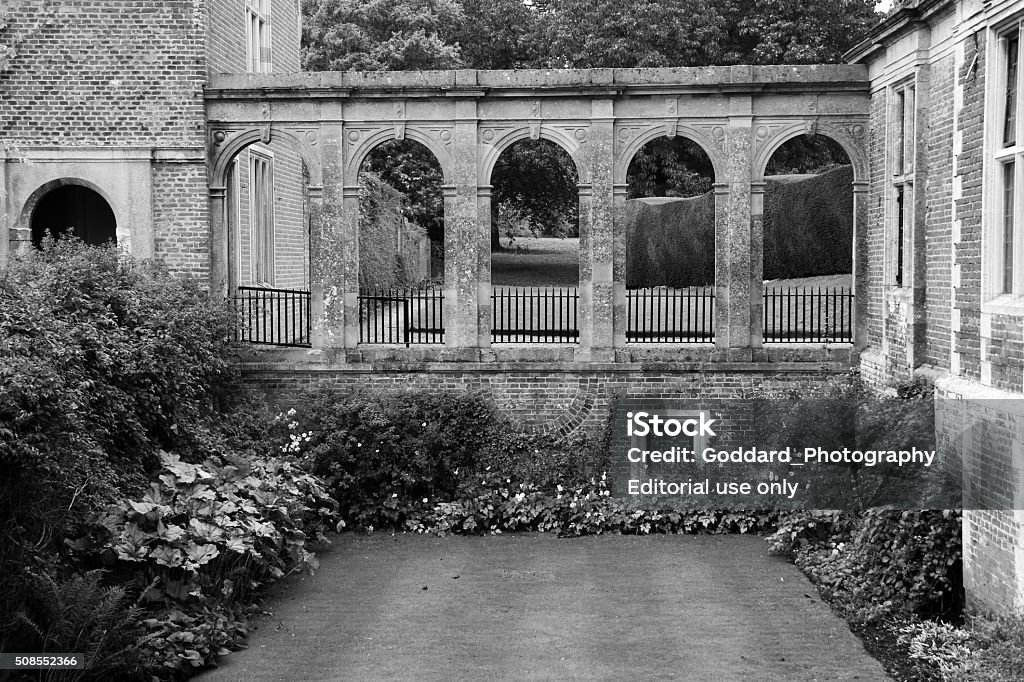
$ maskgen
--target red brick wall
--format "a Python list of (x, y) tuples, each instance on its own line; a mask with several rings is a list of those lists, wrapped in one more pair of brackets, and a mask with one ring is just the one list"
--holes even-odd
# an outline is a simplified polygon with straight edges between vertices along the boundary
[(17, 51), (8, 70), (0, 74), (0, 139), (14, 139), (18, 145), (202, 145), (204, 140), (202, 87), (207, 69), (204, 57), (206, 0), (171, 0), (156, 3), (146, 0), (10, 0), (6, 3), (8, 27), (3, 31), (4, 41)]
[(925, 228), (926, 249), (925, 264), (925, 330), (922, 362), (941, 367), (949, 367), (950, 360), (952, 231), (952, 194), (955, 64), (953, 56), (947, 56), (931, 65), (928, 118), (928, 132), (926, 142), (927, 182)]

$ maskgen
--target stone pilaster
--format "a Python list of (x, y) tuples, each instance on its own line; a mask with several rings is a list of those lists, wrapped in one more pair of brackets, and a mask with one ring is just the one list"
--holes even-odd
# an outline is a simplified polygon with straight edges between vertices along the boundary
[(477, 346), (483, 348), (489, 348), (491, 344), (491, 334), (493, 309), (491, 297), (491, 249), (492, 209), (492, 185), (486, 185), (477, 187), (477, 214), (479, 227), (477, 235), (477, 241), (480, 246), (478, 252), (477, 272), (479, 280), (477, 294), (478, 313), (477, 334)]
[(613, 346), (622, 347), (626, 346), (628, 320), (627, 315), (626, 260), (626, 247), (627, 237), (625, 229), (625, 216), (628, 186), (624, 184), (616, 184), (613, 189), (614, 197), (614, 224), (612, 274), (613, 294)]
[(225, 300), (229, 295), (229, 241), (226, 208), (226, 188), (222, 186), (209, 186), (210, 214), (210, 295), (215, 301)]
[[(358, 219), (356, 214), (356, 228), (353, 234), (346, 234), (343, 164), (343, 127), (341, 123), (322, 123), (320, 131), (320, 147), (323, 183), (318, 202), (310, 191), (310, 285), (312, 304), (314, 347), (339, 348), (355, 344), (358, 338), (358, 282), (356, 278), (358, 259)], [(346, 320), (347, 308), (353, 311), (355, 326), (355, 338), (350, 343), (347, 337)], [(323, 116), (336, 120), (341, 120), (341, 104), (333, 111), (322, 111)], [(346, 272), (352, 272), (354, 283), (346, 279)], [(358, 189), (354, 206), (358, 210)]]
[(854, 291), (854, 299), (853, 342), (855, 350), (862, 350), (868, 346), (868, 324), (870, 293), (868, 274), (870, 266), (870, 249), (868, 235), (868, 217), (869, 181), (854, 181), (853, 186), (853, 226), (854, 232), (852, 262), (852, 275)]
[(589, 250), (591, 270), (590, 290), (591, 308), (591, 348), (596, 349), (611, 349), (614, 344), (613, 312), (614, 308), (614, 229), (615, 219), (614, 170), (614, 124), (613, 99), (596, 99), (591, 102), (591, 127), (586, 141), (589, 154), (591, 194), (590, 246)]

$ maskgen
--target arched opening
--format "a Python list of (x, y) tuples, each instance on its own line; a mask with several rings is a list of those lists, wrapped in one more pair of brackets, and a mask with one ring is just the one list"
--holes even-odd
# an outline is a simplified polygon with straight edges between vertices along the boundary
[(491, 175), (491, 243), (492, 343), (576, 343), (579, 337), (578, 309), (580, 220), (579, 215), (579, 173), (570, 155), (556, 143), (541, 139), (523, 139), (502, 150)]
[(116, 242), (116, 220), (113, 210), (104, 198), (94, 190), (80, 184), (62, 184), (43, 195), (36, 204), (31, 215), (31, 239), (34, 247), (39, 248), (47, 236), (57, 239), (71, 235), (90, 245), (101, 245)]
[(627, 172), (627, 198), (624, 216), (626, 251), (625, 271), (627, 302), (626, 341), (633, 343), (709, 343), (714, 341), (716, 205), (713, 188), (715, 177), (712, 161), (700, 145), (684, 137), (658, 137), (640, 148), (630, 162)]
[(800, 135), (785, 142), (770, 157), (766, 166), (763, 205), (763, 333), (765, 343), (852, 343), (854, 307), (852, 274), (854, 206), (853, 193), (853, 169), (850, 159), (839, 143), (824, 135)]
[(444, 342), (445, 229), (443, 171), (436, 157), (425, 145), (413, 140), (388, 140), (373, 148), (362, 161), (359, 172), (359, 234), (358, 261), (360, 344), (436, 344)]
[(312, 321), (312, 304), (310, 291), (309, 212), (307, 192), (309, 173), (302, 156), (285, 137), (275, 136), (269, 142), (253, 142), (242, 148), (228, 164), (226, 171), (225, 215), (229, 288), (240, 317), (238, 339), (249, 343), (288, 346), (306, 346), (311, 343)]

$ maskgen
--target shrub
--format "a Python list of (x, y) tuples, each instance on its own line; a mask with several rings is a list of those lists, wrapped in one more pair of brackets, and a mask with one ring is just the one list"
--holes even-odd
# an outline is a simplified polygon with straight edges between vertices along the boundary
[(141, 499), (116, 503), (99, 517), (88, 535), (66, 543), (86, 561), (98, 561), (113, 569), (122, 582), (150, 586), (143, 595), (147, 604), (158, 606), (164, 614), (144, 620), (152, 636), (146, 641), (161, 665), (175, 669), (208, 664), (227, 648), (238, 648), (246, 631), (237, 607), (254, 602), (256, 589), (292, 571), (315, 568), (316, 560), (307, 547), (310, 543), (325, 542), (324, 529), (335, 521), (334, 504), (319, 481), (284, 458), (248, 460), (235, 457), (226, 462), (210, 459), (200, 465), (184, 462), (174, 454), (160, 453), (164, 472)]
[(12, 259), (0, 278), (0, 506), (7, 511), (0, 520), (0, 576), (0, 649), (19, 627), (9, 616), (23, 606), (30, 565), (57, 580), (62, 538), (81, 520), (111, 501), (143, 488), (148, 473), (158, 467), (157, 451), (174, 448), (186, 454), (197, 451), (202, 435), (198, 428), (221, 397), (222, 383), (232, 372), (227, 350), (234, 319), (228, 308), (211, 304), (208, 293), (194, 280), (171, 277), (159, 264), (137, 262), (118, 253), (114, 247), (89, 247), (67, 238)]

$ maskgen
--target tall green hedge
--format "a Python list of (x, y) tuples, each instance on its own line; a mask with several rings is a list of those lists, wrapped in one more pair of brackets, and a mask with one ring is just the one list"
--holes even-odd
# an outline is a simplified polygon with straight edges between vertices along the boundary
[[(776, 279), (847, 273), (852, 269), (852, 167), (844, 166), (819, 175), (767, 177), (764, 202), (764, 279)], [(627, 237), (627, 286), (631, 288), (662, 286), (699, 286), (713, 283), (715, 254), (715, 200), (712, 192), (699, 197), (634, 199), (626, 202), (625, 222)]]

